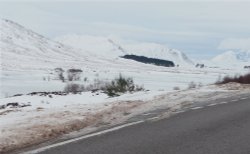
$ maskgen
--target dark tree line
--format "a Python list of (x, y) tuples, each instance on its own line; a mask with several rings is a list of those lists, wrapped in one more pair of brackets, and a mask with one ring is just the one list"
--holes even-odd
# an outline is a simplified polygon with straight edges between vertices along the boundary
[(134, 60), (140, 62), (148, 64), (151, 64), (159, 66), (172, 67), (176, 66), (175, 65), (172, 61), (165, 60), (154, 58), (149, 58), (144, 56), (130, 55), (124, 55), (126, 56), (122, 56), (121, 58)]

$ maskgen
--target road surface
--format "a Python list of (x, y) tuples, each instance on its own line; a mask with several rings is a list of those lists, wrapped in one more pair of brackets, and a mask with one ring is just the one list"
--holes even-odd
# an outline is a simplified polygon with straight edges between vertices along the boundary
[(40, 154), (250, 154), (250, 100), (248, 96), (240, 98), (224, 100), (220, 102), (205, 104), (201, 106), (192, 107), (184, 112), (176, 114), (168, 118), (151, 121), (151, 120), (100, 135), (80, 140), (74, 142), (48, 149), (39, 153)]

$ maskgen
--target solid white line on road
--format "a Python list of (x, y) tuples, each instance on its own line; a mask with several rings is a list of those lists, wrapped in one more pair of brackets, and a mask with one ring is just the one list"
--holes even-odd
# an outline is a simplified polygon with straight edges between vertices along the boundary
[(67, 144), (78, 141), (79, 140), (80, 140), (96, 136), (100, 135), (114, 131), (127, 127), (141, 123), (145, 122), (142, 120), (140, 121), (134, 122), (126, 124), (119, 126), (106, 130), (98, 132), (91, 134), (76, 138), (65, 141), (58, 143), (57, 143), (47, 146), (34, 150), (27, 152), (21, 153), (24, 154), (33, 154), (37, 153), (53, 148)]
[(191, 110), (194, 110), (204, 108), (202, 107), (195, 107), (191, 108)]
[(206, 105), (208, 106), (211, 107), (209, 106), (214, 106), (218, 104), (214, 103), (212, 104)]

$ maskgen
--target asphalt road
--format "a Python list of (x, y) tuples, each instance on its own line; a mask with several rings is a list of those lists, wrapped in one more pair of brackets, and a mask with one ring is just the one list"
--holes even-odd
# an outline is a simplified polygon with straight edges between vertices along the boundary
[(238, 99), (221, 102), (206, 104), (208, 105), (192, 108), (182, 113), (176, 114), (168, 118), (155, 121), (148, 121), (121, 129), (104, 134), (81, 140), (64, 145), (49, 149), (38, 154), (250, 154), (250, 99), (248, 98), (243, 100)]

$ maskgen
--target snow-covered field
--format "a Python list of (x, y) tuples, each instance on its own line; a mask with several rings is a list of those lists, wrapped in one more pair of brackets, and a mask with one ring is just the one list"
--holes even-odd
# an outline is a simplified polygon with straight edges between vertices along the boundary
[[(159, 91), (157, 92), (139, 92), (131, 94), (125, 94), (119, 97), (110, 98), (105, 94), (98, 92), (93, 93), (89, 92), (85, 92), (81, 94), (71, 94), (63, 96), (53, 95), (53, 94), (45, 96), (33, 95), (34, 96), (26, 95), (1, 99), (0, 104), (6, 107), (0, 110), (0, 119), (1, 123), (0, 128), (0, 151), (6, 151), (24, 147), (46, 141), (77, 130), (82, 135), (106, 126), (112, 126), (123, 123), (128, 119), (136, 115), (156, 109), (166, 109), (168, 115), (185, 106), (189, 105), (194, 102), (214, 100), (220, 98), (241, 94), (249, 93), (249, 86), (244, 86), (237, 84), (230, 84), (223, 86), (218, 86), (212, 85), (199, 88), (172, 92)], [(9, 103), (18, 103), (18, 106), (10, 105), (6, 105)]]
[[(103, 68), (96, 66), (97, 68), (77, 67), (83, 70), (80, 81), (77, 81), (77, 83), (87, 85), (92, 83), (96, 80), (109, 81), (116, 77), (118, 77), (120, 73), (127, 77), (132, 77), (136, 84), (143, 85), (147, 89), (152, 91), (167, 90), (165, 91), (173, 90), (174, 87), (178, 87), (181, 89), (187, 88), (189, 83), (193, 81), (198, 84), (207, 85), (216, 82), (218, 78), (227, 75), (243, 74), (247, 72), (246, 70), (239, 70), (213, 69), (179, 68), (169, 68), (159, 67), (148, 65), (136, 64), (136, 62), (131, 62), (126, 65), (118, 65), (112, 68), (111, 67)], [(2, 71), (1, 76), (1, 98), (12, 96), (16, 94), (24, 94), (33, 92), (46, 91), (63, 91), (66, 84), (58, 80), (58, 76), (53, 69), (43, 71), (43, 70)], [(88, 81), (83, 81), (85, 77)]]

